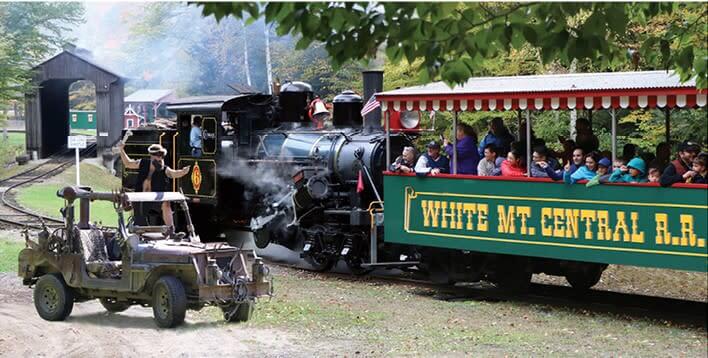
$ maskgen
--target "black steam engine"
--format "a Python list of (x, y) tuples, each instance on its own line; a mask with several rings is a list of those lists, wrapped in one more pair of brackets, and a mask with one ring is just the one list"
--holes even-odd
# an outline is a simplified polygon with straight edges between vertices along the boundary
[[(302, 82), (286, 82), (274, 95), (256, 94), (185, 98), (171, 104), (168, 109), (178, 114), (175, 129), (138, 129), (125, 146), (129, 154), (138, 157), (145, 154), (145, 147), (158, 141), (170, 150), (168, 164), (176, 169), (190, 164), (192, 168), (189, 175), (175, 181), (174, 190), (184, 192), (192, 201), (195, 225), (203, 240), (235, 238), (238, 231), (253, 231), (256, 245), (262, 249), (273, 242), (299, 252), (317, 270), (326, 270), (342, 258), (356, 273), (365, 271), (361, 264), (367, 262), (371, 244), (372, 208), (382, 200), (382, 173), (385, 169), (385, 137), (378, 117), (367, 123), (360, 114), (363, 104), (362, 98), (353, 92), (345, 91), (334, 98), (331, 122), (317, 126), (308, 115), (308, 104), (314, 99), (311, 86)], [(201, 118), (203, 137), (203, 156), (196, 158), (191, 155), (189, 133), (195, 117)], [(365, 94), (381, 90), (382, 73), (372, 71), (364, 74)], [(392, 135), (393, 158), (411, 140), (404, 135)], [(128, 171), (124, 173), (125, 187), (132, 187), (135, 174)], [(388, 248), (378, 252), (387, 252), (398, 260), (400, 252)], [(376, 245), (384, 245), (381, 239)]]

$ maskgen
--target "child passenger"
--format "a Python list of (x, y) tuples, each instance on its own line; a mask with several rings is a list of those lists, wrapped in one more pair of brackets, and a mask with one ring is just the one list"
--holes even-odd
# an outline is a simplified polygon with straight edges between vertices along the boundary
[(708, 184), (708, 153), (701, 153), (693, 160), (692, 165), (692, 171), (696, 173), (687, 181), (687, 183), (702, 184)]
[(654, 167), (650, 167), (649, 169), (648, 176), (648, 181), (652, 183), (659, 182), (659, 181), (661, 174), (660, 170), (658, 168)]
[(610, 182), (640, 183), (643, 183), (648, 181), (646, 177), (646, 165), (643, 159), (636, 157), (631, 159), (627, 165), (615, 170), (610, 177)]
[(611, 162), (608, 158), (604, 157), (597, 162), (597, 168), (596, 175), (591, 179), (590, 179), (586, 185), (586, 187), (590, 187), (604, 183), (608, 182), (610, 175), (611, 166)]

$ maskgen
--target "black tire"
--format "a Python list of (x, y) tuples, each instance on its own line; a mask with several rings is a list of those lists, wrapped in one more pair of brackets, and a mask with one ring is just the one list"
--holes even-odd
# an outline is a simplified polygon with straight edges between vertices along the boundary
[(33, 295), (35, 307), (40, 317), (48, 321), (63, 321), (70, 315), (73, 309), (74, 299), (74, 293), (72, 289), (68, 287), (62, 277), (57, 274), (47, 274), (40, 277), (35, 286)]
[(128, 309), (131, 305), (129, 302), (119, 301), (109, 298), (101, 298), (99, 301), (104, 308), (109, 312), (114, 313), (122, 312)]
[(177, 326), (184, 322), (187, 306), (187, 300), (184, 287), (180, 280), (172, 276), (163, 276), (157, 281), (153, 287), (153, 296), (152, 303), (154, 318), (158, 326), (162, 328), (171, 328)]
[(567, 282), (576, 290), (581, 291), (586, 291), (597, 284), (600, 280), (606, 266), (600, 265), (594, 265), (583, 270), (574, 271), (567, 273), (565, 277)]
[[(222, 311), (224, 312), (224, 319), (228, 322), (245, 322), (251, 319), (255, 310), (255, 303), (252, 299), (245, 302), (232, 304), (226, 307), (222, 307)], [(234, 308), (237, 311), (233, 312)]]

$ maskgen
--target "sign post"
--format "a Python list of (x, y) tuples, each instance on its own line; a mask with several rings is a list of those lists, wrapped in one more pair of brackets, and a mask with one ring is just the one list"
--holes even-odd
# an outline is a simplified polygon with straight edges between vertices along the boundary
[(84, 149), (87, 147), (87, 143), (86, 136), (68, 136), (68, 148), (75, 148), (76, 168), (76, 187), (80, 186), (80, 158), (79, 153), (80, 149)]

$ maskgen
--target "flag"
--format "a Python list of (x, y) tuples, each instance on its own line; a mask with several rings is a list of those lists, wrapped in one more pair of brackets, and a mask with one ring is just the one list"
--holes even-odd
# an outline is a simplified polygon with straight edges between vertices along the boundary
[(364, 191), (364, 184), (363, 177), (361, 169), (358, 174), (357, 189), (357, 193), (360, 193)]
[(376, 94), (372, 95), (368, 101), (364, 106), (361, 111), (362, 118), (368, 114), (374, 110), (380, 107), (380, 103), (376, 99)]

